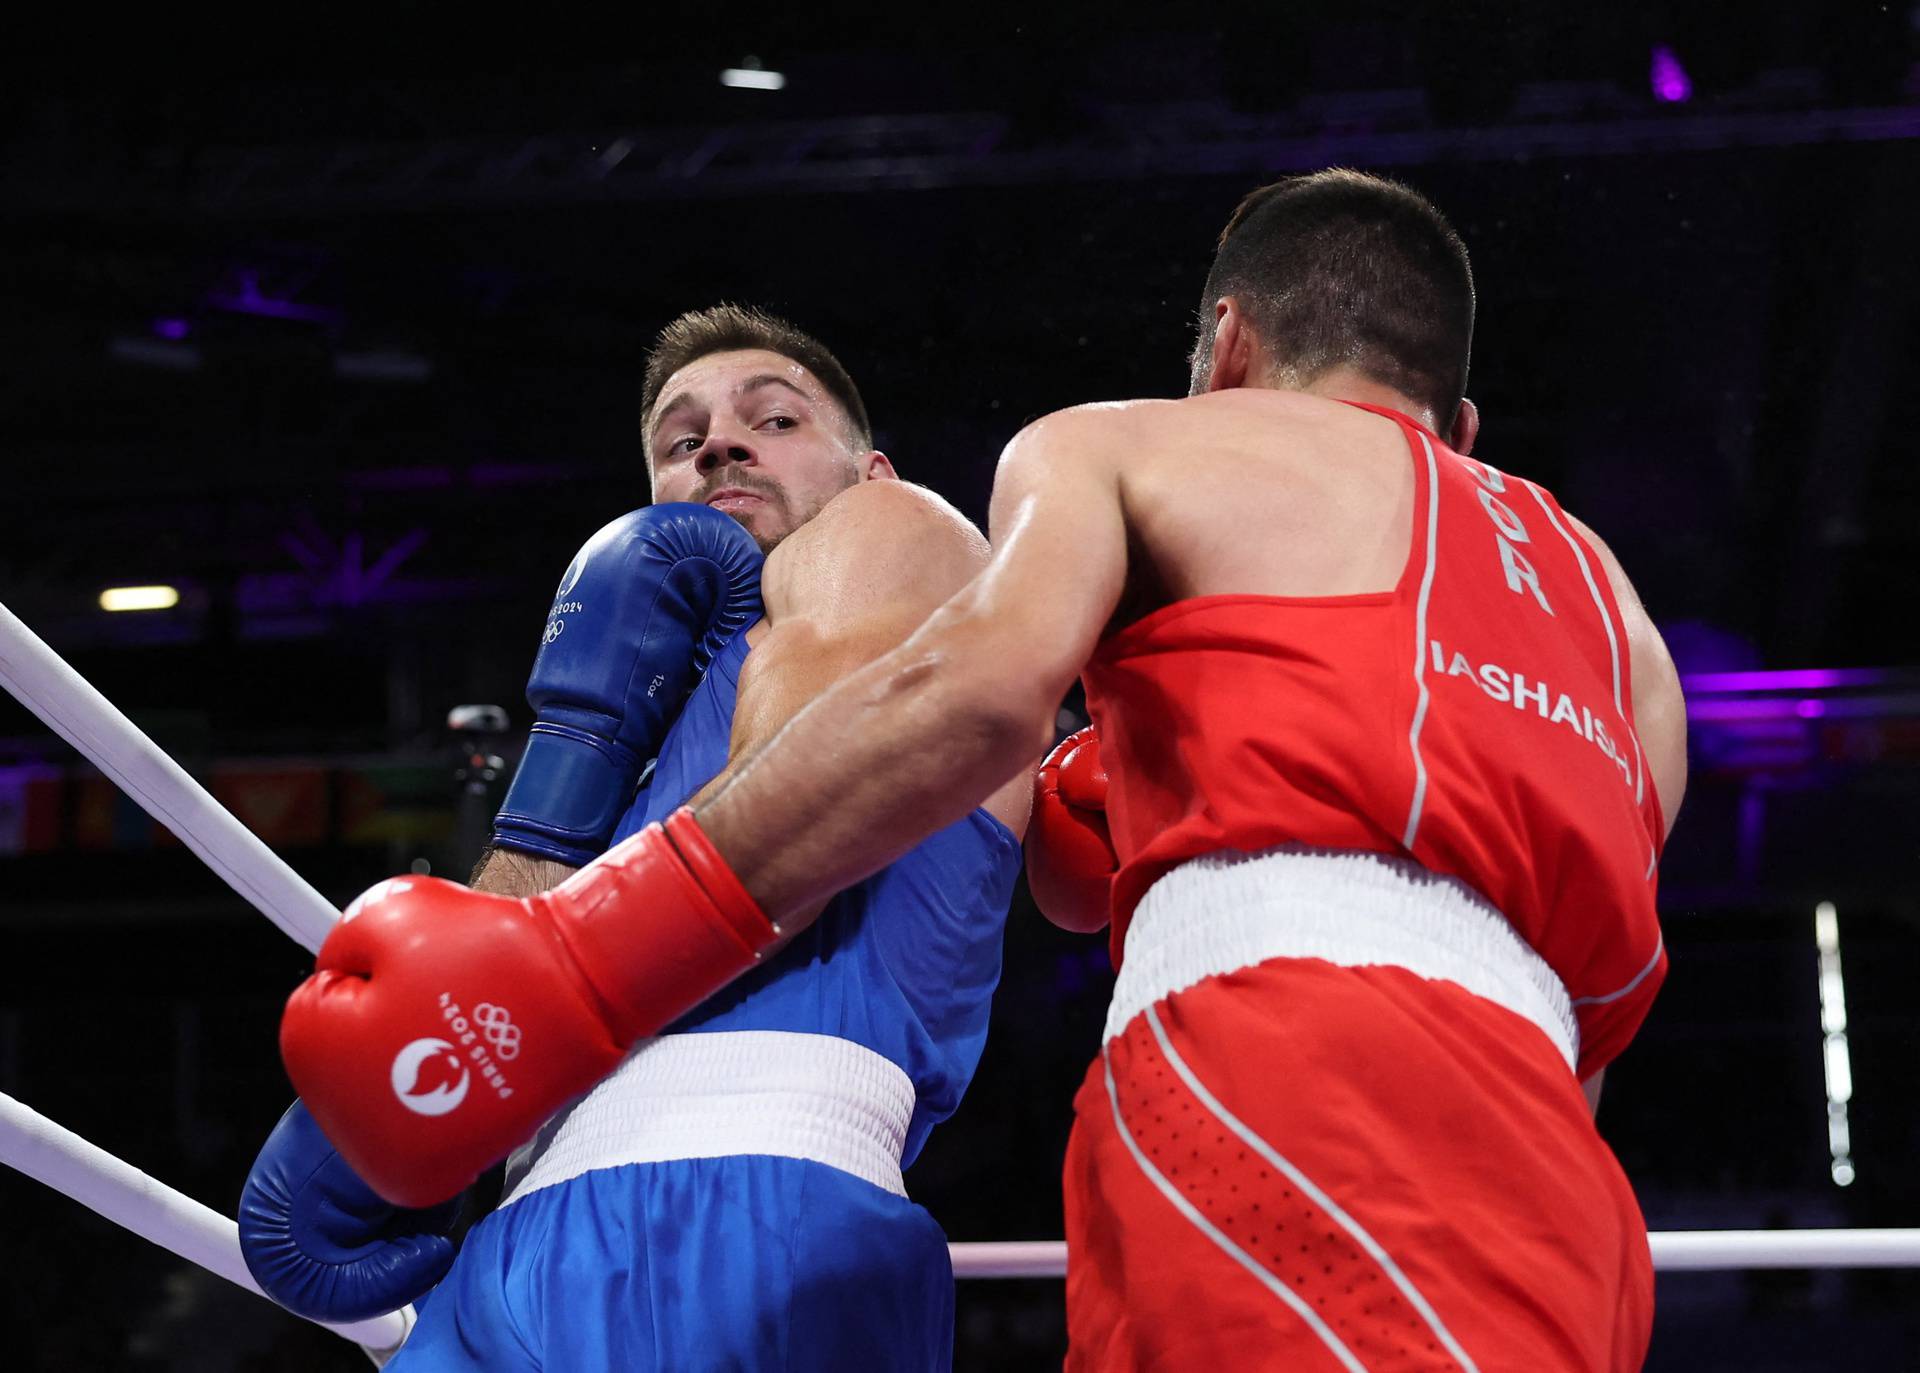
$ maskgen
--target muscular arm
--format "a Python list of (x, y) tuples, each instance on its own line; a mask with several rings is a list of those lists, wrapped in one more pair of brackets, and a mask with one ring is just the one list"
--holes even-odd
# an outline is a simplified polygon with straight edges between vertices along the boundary
[(1684, 700), (1678, 674), (1662, 638), (1615, 555), (1589, 527), (1574, 518), (1573, 525), (1599, 555), (1624, 622), (1629, 643), (1634, 723), (1659, 800), (1666, 830), (1670, 834), (1683, 800), (1687, 779), (1687, 726)]
[[(724, 785), (737, 767), (817, 695), (902, 642), (936, 608), (987, 563), (987, 541), (948, 503), (924, 488), (890, 480), (864, 483), (843, 493), (778, 548), (764, 566), (761, 587), (766, 616), (742, 669), (726, 768), (696, 795), (694, 805)], [(523, 897), (550, 890), (578, 870), (566, 863), (505, 848), (488, 848), (468, 884), (489, 894)], [(1016, 834), (1023, 830), (1030, 788), (1011, 785), (989, 803)]]
[[(1635, 727), (1660, 804), (1666, 832), (1670, 834), (1683, 800), (1687, 777), (1685, 704), (1677, 672), (1663, 640), (1646, 611), (1623, 567), (1607, 545), (1585, 524), (1573, 518), (1574, 527), (1598, 553), (1625, 626), (1629, 643)], [(1604, 1075), (1604, 1068), (1582, 1083), (1590, 1108), (1597, 1113)]]
[[(1117, 604), (1126, 570), (1126, 546), (1115, 455), (1125, 447), (1125, 412), (1106, 408), (1062, 412), (1022, 431), (1003, 456), (993, 498), (994, 553), (987, 566), (898, 647), (844, 679), (795, 716), (769, 745), (755, 752), (698, 811), (700, 824), (767, 914), (789, 924), (814, 903), (889, 863), (925, 835), (955, 820), (1010, 783), (1027, 786), (1027, 771), (1052, 738), (1054, 712)], [(939, 766), (921, 765), (933, 749)]]
[[(738, 768), (816, 697), (904, 642), (925, 619), (987, 564), (989, 547), (978, 531), (944, 500), (925, 488), (897, 481), (866, 482), (843, 493), (772, 553), (762, 579), (765, 621), (742, 669), (726, 768), (695, 796), (696, 807), (725, 786)], [(987, 803), (1017, 834), (1024, 828), (1027, 790), (1010, 788)], [(927, 748), (937, 762), (940, 750), (937, 738)]]

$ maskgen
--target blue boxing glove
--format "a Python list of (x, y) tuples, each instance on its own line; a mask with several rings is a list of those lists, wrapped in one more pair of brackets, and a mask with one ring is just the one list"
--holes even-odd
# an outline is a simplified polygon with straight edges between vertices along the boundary
[(238, 1219), (241, 1252), (250, 1271), (266, 1294), (290, 1311), (307, 1318), (334, 1322), (361, 1320), (401, 1308), (428, 1292), (450, 1268), (457, 1248), (449, 1235), (459, 1216), (460, 1198), (426, 1210), (403, 1210), (383, 1200), (342, 1160), (301, 1101), (296, 1100), (273, 1130), (252, 1167), (243, 1190)]
[(581, 867), (604, 851), (635, 790), (643, 764), (653, 757), (698, 679), (727, 641), (760, 616), (759, 574), (763, 556), (747, 531), (729, 516), (701, 505), (672, 503), (643, 508), (605, 525), (577, 553), (558, 589), (528, 684), (527, 699), (537, 715), (524, 756), (495, 821), (494, 844)]

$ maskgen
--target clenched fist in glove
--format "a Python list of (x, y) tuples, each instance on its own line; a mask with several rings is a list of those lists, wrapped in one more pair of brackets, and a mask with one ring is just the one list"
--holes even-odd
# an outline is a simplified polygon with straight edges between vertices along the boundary
[(429, 1292), (451, 1267), (457, 1249), (450, 1236), (460, 1209), (457, 1200), (426, 1210), (399, 1209), (381, 1198), (341, 1157), (301, 1102), (294, 1102), (271, 1133), (249, 1173), (239, 1206), (238, 1231), (244, 1261), (264, 1292), (284, 1308), (311, 1319), (330, 1322), (358, 1321), (398, 1309)]
[(428, 876), (389, 879), (355, 901), (320, 949), (315, 972), (291, 996), (280, 1027), (283, 1061), (306, 1107), (354, 1171), (395, 1206), (421, 1208), (448, 1200), (536, 1130), (542, 1121), (614, 1068), (634, 1042), (661, 1029), (753, 965), (780, 936), (684, 807), (661, 824), (652, 824), (548, 892), (524, 899), (487, 895)]
[(1118, 869), (1105, 812), (1108, 776), (1100, 760), (1098, 738), (1092, 725), (1068, 736), (1048, 755), (1036, 778), (1034, 807), (1025, 845), (1028, 885), (1041, 912), (1056, 925), (1075, 932), (1094, 933), (1109, 924), (1112, 880)]
[(526, 691), (536, 715), (526, 750), (495, 823), (494, 844), (580, 867), (604, 850), (631, 799), (643, 766), (656, 752), (701, 675), (728, 640), (760, 616), (761, 552), (747, 531), (729, 516), (698, 504), (670, 503), (632, 511), (602, 528), (580, 549), (558, 587)]

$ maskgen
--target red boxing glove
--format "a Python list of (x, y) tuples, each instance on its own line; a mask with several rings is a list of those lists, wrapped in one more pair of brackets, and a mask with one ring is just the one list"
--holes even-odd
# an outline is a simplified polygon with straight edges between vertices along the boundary
[(1108, 776), (1100, 760), (1097, 734), (1091, 725), (1067, 737), (1050, 753), (1036, 777), (1035, 802), (1025, 847), (1028, 885), (1041, 912), (1054, 924), (1073, 932), (1095, 933), (1109, 924), (1112, 880), (1119, 867), (1105, 813)]
[(382, 1197), (400, 1207), (428, 1207), (456, 1195), (566, 1103), (618, 1065), (630, 1044), (668, 1024), (754, 964), (779, 936), (684, 807), (662, 823), (649, 826), (547, 893), (521, 900), (483, 894), (437, 878), (401, 877), (380, 884), (355, 901), (321, 947), (313, 976), (294, 991), (282, 1019), (281, 1050), (289, 1075), (315, 1120), (346, 1161)]

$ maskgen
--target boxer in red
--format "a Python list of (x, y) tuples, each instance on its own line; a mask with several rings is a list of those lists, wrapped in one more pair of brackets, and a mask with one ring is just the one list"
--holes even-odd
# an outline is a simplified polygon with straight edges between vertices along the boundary
[[(1660, 846), (1685, 784), (1684, 707), (1670, 659), (1613, 556), (1542, 488), (1471, 457), (1478, 416), (1464, 395), (1474, 302), (1466, 251), (1435, 208), (1398, 184), (1341, 170), (1279, 183), (1248, 196), (1226, 227), (1208, 282), (1189, 398), (1076, 408), (1036, 421), (1009, 444), (995, 481), (991, 564), (899, 647), (821, 695), (708, 799), (618, 847), (537, 908), (447, 889), (413, 905), (366, 897), (362, 1015), (313, 1005), (300, 1032), (342, 1064), (385, 1064), (386, 1043), (427, 994), (382, 970), (430, 955), (442, 981), (507, 963), (553, 987), (538, 1003), (556, 1033), (624, 1040), (739, 972), (814, 905), (965, 813), (1047, 746), (1060, 696), (1083, 669), (1097, 734), (1049, 760), (1029, 844), (1036, 894), (1051, 917), (1080, 929), (1111, 921), (1119, 977), (1104, 1046), (1081, 1091), (1066, 1172), (1071, 1370), (1632, 1370), (1645, 1355), (1653, 1291), (1645, 1230), (1631, 1191), (1591, 1121), (1601, 1073), (1638, 1027), (1666, 969), (1654, 903)], [(478, 1113), (378, 1141), (408, 1178), (512, 1144)], [(596, 1070), (583, 1049), (525, 1089), (558, 1097)], [(358, 1071), (314, 1074), (349, 1130)]]
[[(899, 652), (818, 704), (699, 818), (769, 912), (892, 851), (894, 815), (921, 798), (886, 762), (908, 737), (940, 737), (942, 805), (917, 811), (930, 824), (1013, 767), (1081, 666), (1104, 760), (1112, 856), (1100, 846), (1098, 764), (1088, 740), (1046, 768), (1028, 851), (1035, 892), (1060, 922), (1088, 929), (1112, 917), (1118, 980), (1105, 1046), (1080, 1093), (1066, 1173), (1070, 1369), (1627, 1370), (1643, 1361), (1653, 1292), (1643, 1220), (1585, 1100), (1643, 1018), (1666, 969), (1654, 904), (1659, 849), (1685, 783), (1684, 708), (1670, 660), (1614, 557), (1539, 486), (1471, 458), (1478, 416), (1464, 395), (1474, 302), (1466, 251), (1434, 207), (1401, 186), (1336, 171), (1256, 191), (1227, 225), (1207, 286), (1191, 398), (1064, 411), (1032, 426), (1008, 448), (995, 486), (992, 565)], [(791, 788), (808, 798), (806, 823), (783, 819), (776, 797)]]

